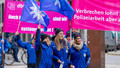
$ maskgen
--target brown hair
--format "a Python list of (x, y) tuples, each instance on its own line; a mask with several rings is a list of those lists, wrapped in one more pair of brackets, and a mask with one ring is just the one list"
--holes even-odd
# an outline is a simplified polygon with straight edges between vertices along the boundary
[[(65, 39), (61, 40), (61, 43), (59, 40), (59, 36), (58, 33), (54, 40), (56, 46), (58, 51), (61, 51), (59, 50), (63, 48), (63, 42), (65, 41), (65, 48), (68, 49), (67, 45), (67, 41), (64, 40)], [(64, 37), (63, 36), (63, 38), (64, 38)]]

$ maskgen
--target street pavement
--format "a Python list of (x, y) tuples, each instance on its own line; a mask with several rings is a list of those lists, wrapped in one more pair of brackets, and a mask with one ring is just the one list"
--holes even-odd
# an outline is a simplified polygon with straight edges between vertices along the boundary
[(21, 63), (15, 62), (11, 65), (5, 65), (5, 68), (17, 68), (15, 67), (20, 68), (27, 68), (27, 64), (26, 66), (20, 59), (21, 62), (19, 62)]
[[(115, 52), (113, 51), (114, 52), (109, 52), (105, 54), (105, 68), (120, 68), (120, 51)], [(20, 68), (27, 68), (27, 64), (26, 66), (20, 59), (21, 62), (19, 63), (15, 62), (14, 64), (9, 66), (5, 65), (5, 68), (17, 68), (15, 67)]]
[(120, 57), (120, 50), (115, 51), (117, 52), (113, 51), (111, 51), (106, 54), (113, 55), (119, 55)]
[(5, 68), (27, 68), (27, 66), (26, 65), (20, 66), (22, 65), (15, 65), (11, 66), (5, 66)]
[(18, 57), (21, 62), (19, 63), (20, 62), (15, 62), (11, 65), (5, 65), (5, 68), (27, 68), (27, 65), (24, 64), (21, 59), (21, 54), (22, 56), (23, 52), (21, 48), (19, 50)]
[(105, 68), (120, 68), (120, 50), (116, 52), (114, 52), (114, 51), (106, 53), (105, 56)]

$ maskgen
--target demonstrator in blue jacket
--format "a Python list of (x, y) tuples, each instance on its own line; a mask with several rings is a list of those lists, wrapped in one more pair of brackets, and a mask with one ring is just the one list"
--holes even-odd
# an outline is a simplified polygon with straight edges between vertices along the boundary
[(52, 46), (54, 58), (54, 62), (55, 68), (72, 68), (72, 64), (68, 59), (68, 47), (67, 43), (68, 45), (67, 41), (64, 40), (64, 38), (63, 34), (64, 36), (63, 32), (64, 34), (63, 30), (59, 29), (61, 28), (56, 28), (55, 30), (55, 34), (56, 36), (54, 40), (54, 42), (52, 42)]
[[(5, 55), (6, 52), (7, 54), (8, 49), (12, 47), (11, 46), (9, 42), (5, 39), (2, 39), (2, 32), (0, 28), (0, 68), (4, 68), (4, 59), (2, 61), (2, 57), (3, 59)], [(2, 52), (2, 44), (4, 48)], [(2, 56), (3, 53), (4, 56)]]
[[(20, 36), (19, 37), (18, 32), (15, 33), (16, 37), (16, 40), (19, 46), (25, 49), (27, 49), (28, 58), (26, 59), (28, 60), (27, 63), (27, 67), (30, 68), (36, 68), (36, 52), (34, 47), (32, 46), (35, 45), (36, 36), (34, 34), (32, 41), (28, 42), (25, 42), (21, 41)], [(40, 26), (38, 26), (38, 29), (40, 29)]]
[(51, 44), (50, 40), (49, 35), (42, 33), (41, 36), (41, 42), (40, 39), (40, 31), (38, 28), (36, 35), (37, 38), (36, 39), (35, 46), (37, 58), (37, 61), (36, 68), (54, 68), (53, 61), (53, 51), (51, 47)]
[(81, 39), (81, 36), (78, 32), (76, 35), (75, 33), (74, 39), (74, 43), (71, 49), (69, 49), (69, 52), (71, 56), (71, 59), (72, 63), (75, 67), (76, 68), (87, 68), (89, 66), (91, 58), (90, 56), (90, 52), (89, 48), (87, 48), (85, 44), (84, 45)]

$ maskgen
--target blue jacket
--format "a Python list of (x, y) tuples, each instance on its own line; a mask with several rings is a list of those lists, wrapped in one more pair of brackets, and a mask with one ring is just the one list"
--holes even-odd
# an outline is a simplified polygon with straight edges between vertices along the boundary
[[(4, 40), (4, 50), (6, 54), (8, 50), (8, 49), (12, 47), (11, 46), (9, 42), (5, 39)], [(2, 45), (1, 41), (2, 39), (0, 37), (0, 63), (1, 65), (2, 55)]]
[(11, 44), (11, 48), (14, 49), (16, 49), (17, 51), (18, 48), (15, 41), (16, 37), (17, 36), (13, 35), (12, 41), (13, 42), (9, 44)]
[(69, 68), (69, 66), (71, 63), (68, 59), (68, 51), (65, 47), (65, 41), (63, 45), (64, 46), (63, 49), (62, 49), (59, 51), (58, 51), (54, 42), (52, 42), (51, 46), (52, 44), (52, 46), (54, 58), (53, 56), (54, 60), (55, 58), (54, 62), (55, 68), (59, 68), (60, 67), (60, 63), (57, 62), (59, 58), (63, 63), (64, 61), (63, 68)]
[[(49, 47), (46, 42), (44, 42), (40, 43), (40, 30), (36, 30), (39, 32), (37, 32), (38, 34), (37, 38), (35, 42), (35, 47), (36, 51), (38, 51), (41, 45), (42, 50), (41, 55), (39, 66), (39, 68), (52, 68), (53, 60), (53, 54), (52, 56), (53, 51), (50, 44)], [(40, 57), (40, 56), (39, 55), (39, 57)], [(37, 61), (37, 63), (38, 63), (38, 62)]]
[(90, 52), (89, 48), (87, 48), (85, 44), (84, 44), (82, 49), (79, 51), (73, 47), (70, 49), (69, 50), (70, 56), (71, 54), (71, 59), (72, 63), (75, 67), (76, 68), (87, 68), (87, 67), (90, 63), (91, 57), (90, 56)]
[(17, 37), (15, 38), (17, 38), (17, 42), (19, 46), (25, 49), (27, 49), (28, 59), (28, 64), (36, 64), (36, 53), (34, 48), (31, 42), (25, 42), (21, 41), (21, 39)]
[(45, 43), (41, 43), (42, 47), (42, 51), (41, 60), (39, 66), (39, 68), (52, 68), (53, 58), (52, 60), (52, 55), (53, 51), (51, 47), (49, 46), (44, 42)]

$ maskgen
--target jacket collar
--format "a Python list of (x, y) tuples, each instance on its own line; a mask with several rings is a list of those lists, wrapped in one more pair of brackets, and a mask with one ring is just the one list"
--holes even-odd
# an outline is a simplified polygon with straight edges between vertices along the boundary
[(42, 47), (44, 48), (48, 48), (49, 47), (46, 42), (41, 42)]

